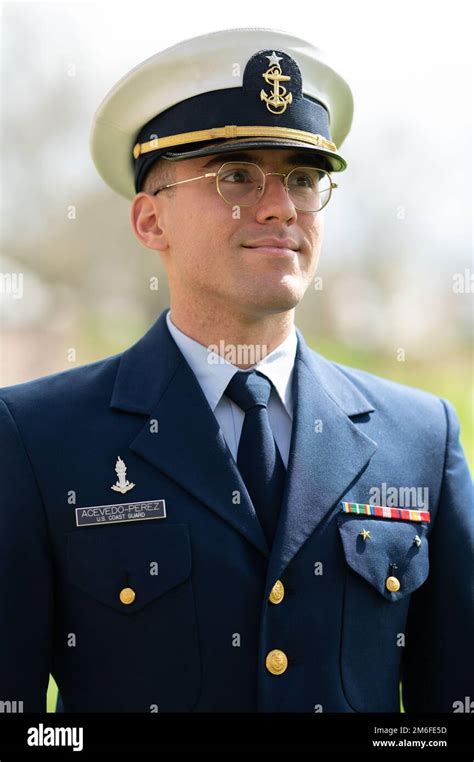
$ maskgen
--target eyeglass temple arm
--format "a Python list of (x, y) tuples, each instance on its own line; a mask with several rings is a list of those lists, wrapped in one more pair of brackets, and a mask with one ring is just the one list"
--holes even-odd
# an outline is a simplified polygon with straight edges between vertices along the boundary
[(157, 195), (157, 193), (164, 189), (175, 186), (175, 185), (182, 184), (196, 180), (205, 178), (210, 177), (214, 177), (218, 174), (214, 172), (212, 173), (207, 173), (203, 175), (176, 182), (159, 187), (152, 195)]

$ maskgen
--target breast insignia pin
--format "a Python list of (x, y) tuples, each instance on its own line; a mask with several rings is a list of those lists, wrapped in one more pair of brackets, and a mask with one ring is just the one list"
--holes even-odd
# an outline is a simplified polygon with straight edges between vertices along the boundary
[(115, 466), (115, 470), (118, 478), (117, 482), (111, 486), (111, 489), (117, 492), (124, 494), (134, 488), (135, 484), (130, 482), (126, 478), (126, 474), (127, 468), (123, 460), (118, 455), (117, 461)]

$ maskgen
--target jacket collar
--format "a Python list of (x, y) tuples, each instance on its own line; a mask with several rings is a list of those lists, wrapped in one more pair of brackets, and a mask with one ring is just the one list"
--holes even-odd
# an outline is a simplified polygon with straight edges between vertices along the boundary
[[(169, 309), (165, 309), (145, 334), (133, 345), (122, 353), (111, 400), (111, 407), (141, 414), (149, 414), (158, 402), (180, 364), (185, 361), (169, 332), (166, 323), (166, 314)], [(349, 379), (331, 362), (308, 348), (301, 332), (296, 328), (298, 344), (295, 362), (301, 361), (314, 376), (316, 381), (348, 417), (374, 411), (374, 407)]]

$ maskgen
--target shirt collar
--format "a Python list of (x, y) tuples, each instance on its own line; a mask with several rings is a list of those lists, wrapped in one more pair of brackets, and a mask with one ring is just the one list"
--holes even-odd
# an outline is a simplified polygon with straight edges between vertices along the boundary
[[(166, 319), (168, 328), (173, 338), (195, 375), (204, 393), (213, 412), (225, 391), (228, 384), (235, 373), (241, 369), (224, 358), (188, 336), (175, 326), (171, 319), (171, 311), (167, 310)], [(287, 338), (265, 357), (246, 370), (258, 370), (266, 375), (274, 386), (281, 402), (292, 419), (293, 413), (292, 384), (292, 375), (297, 347), (297, 337), (295, 327), (293, 326)]]

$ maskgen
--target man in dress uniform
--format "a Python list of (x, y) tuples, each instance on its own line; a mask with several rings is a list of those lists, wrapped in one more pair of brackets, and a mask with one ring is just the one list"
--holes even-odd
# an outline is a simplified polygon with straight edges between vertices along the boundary
[(454, 712), (473, 695), (468, 666), (472, 664), (472, 483), (459, 438), (459, 421), (449, 401), (328, 360), (308, 347), (294, 324), (294, 311), (315, 275), (322, 238), (323, 211), (336, 187), (333, 176), (347, 167), (339, 149), (351, 125), (353, 102), (349, 85), (312, 44), (280, 31), (238, 28), (187, 40), (148, 59), (121, 79), (98, 108), (92, 129), (92, 154), (99, 173), (113, 190), (132, 201), (131, 222), (139, 242), (163, 257), (172, 301), (144, 336), (126, 351), (84, 366), (0, 390), (1, 555), (0, 700), (23, 702), (23, 712), (44, 711), (49, 673), (55, 676), (65, 712), (399, 712), (401, 681), (405, 711)]

